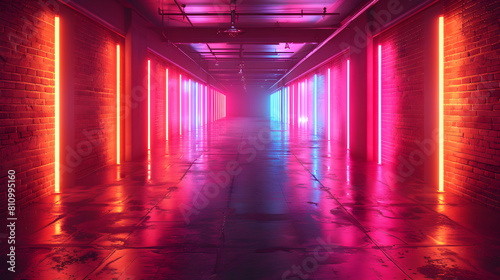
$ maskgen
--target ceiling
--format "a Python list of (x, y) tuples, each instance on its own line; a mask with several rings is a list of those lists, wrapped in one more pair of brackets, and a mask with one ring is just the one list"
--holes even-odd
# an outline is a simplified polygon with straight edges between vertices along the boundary
[[(151, 20), (157, 30), (164, 35), (165, 39), (176, 45), (195, 60), (210, 74), (231, 92), (236, 93), (258, 89), (267, 90), (275, 83), (291, 68), (337, 29), (343, 20), (364, 4), (367, 0), (321, 0), (317, 1), (299, 0), (128, 0), (136, 9)], [(229, 33), (236, 30), (242, 32)], [(231, 16), (233, 9), (235, 14)]]

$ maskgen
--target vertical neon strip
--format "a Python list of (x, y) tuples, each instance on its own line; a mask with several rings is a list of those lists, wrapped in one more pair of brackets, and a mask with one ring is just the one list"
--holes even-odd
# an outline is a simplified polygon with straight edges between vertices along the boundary
[(317, 134), (317, 126), (318, 128), (317, 119), (317, 114), (318, 116), (317, 109), (317, 74), (314, 75), (313, 86), (313, 94), (314, 92), (313, 101), (313, 108), (315, 132), (316, 136)]
[(204, 106), (204, 98), (203, 100), (204, 94), (204, 86), (202, 85), (200, 85), (200, 102), (199, 106), (200, 118), (200, 126), (203, 126), (204, 124), (204, 110), (203, 112)]
[(303, 84), (303, 89), (304, 87), (303, 94), (303, 107), (304, 123), (307, 125), (306, 123), (308, 120), (307, 116), (308, 118), (307, 97), (307, 85), (306, 81), (308, 80), (305, 80)]
[(180, 73), (179, 78), (179, 135), (182, 135), (182, 76)]
[(349, 151), (350, 147), (350, 60), (347, 60), (347, 148)]
[(328, 94), (327, 101), (327, 129), (328, 139), (330, 142), (331, 138), (331, 70), (329, 67), (327, 77), (327, 96)]
[(192, 90), (191, 92), (191, 87), (192, 83), (190, 78), (188, 81), (188, 131), (191, 131), (191, 120), (192, 122), (191, 115), (191, 96)]
[(299, 83), (297, 84), (298, 94), (298, 99), (297, 97), (298, 105), (298, 123), (300, 127), (302, 120), (302, 87), (301, 83)]
[(151, 62), (152, 61), (148, 60), (148, 150), (152, 149), (151, 148), (151, 73), (150, 66)]
[(295, 101), (294, 95), (295, 93), (294, 88), (295, 88), (293, 84), (292, 87), (292, 93), (291, 91), (292, 97), (291, 114), (291, 121), (293, 126), (295, 122), (294, 123), (295, 117), (295, 104), (294, 99)]
[(199, 125), (199, 90), (199, 84), (197, 83), (195, 83), (195, 99), (194, 103), (195, 117), (195, 127), (197, 128)]
[(440, 15), (439, 20), (439, 93), (438, 91), (439, 97), (439, 173), (438, 177), (439, 183), (439, 192), (444, 192), (444, 17)]
[(381, 114), (382, 92), (382, 52), (381, 45), (379, 45), (378, 48), (378, 164), (382, 164), (382, 152), (381, 148), (382, 136), (381, 130), (382, 126), (381, 124), (382, 122), (381, 118), (382, 114)]
[(167, 67), (166, 72), (166, 109), (165, 113), (166, 119), (166, 140), (169, 140), (169, 70)]
[(121, 100), (120, 93), (120, 45), (117, 45), (116, 52), (116, 59), (117, 63), (116, 70), (116, 82), (117, 82), (116, 86), (117, 90), (117, 116), (116, 114), (117, 122), (116, 138), (117, 150), (117, 164), (120, 164), (120, 160), (121, 156), (120, 151), (120, 141), (121, 143), (120, 134), (120, 128), (121, 124), (120, 115), (120, 98)]
[(208, 124), (208, 98), (207, 100), (208, 94), (208, 89), (206, 85), (205, 88), (205, 104), (204, 102), (205, 108), (205, 125)]
[(55, 193), (60, 193), (60, 19), (57, 15), (55, 18)]

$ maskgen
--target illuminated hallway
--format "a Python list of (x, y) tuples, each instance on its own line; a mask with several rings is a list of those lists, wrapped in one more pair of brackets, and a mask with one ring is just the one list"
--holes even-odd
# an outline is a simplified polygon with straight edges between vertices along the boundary
[(495, 279), (497, 271), (500, 226), (496, 222), (496, 212), (482, 208), (448, 193), (438, 195), (418, 182), (410, 181), (395, 185), (387, 185), (381, 177), (382, 168), (375, 164), (349, 160), (340, 145), (326, 142), (302, 131), (288, 131), (279, 124), (260, 119), (238, 118), (219, 122), (211, 131), (199, 131), (198, 138), (191, 135), (169, 144), (167, 148), (154, 149), (150, 166), (143, 162), (132, 162), (102, 170), (77, 183), (76, 187), (63, 194), (49, 197), (26, 209), (18, 219), (30, 227), (19, 229), (17, 238), (23, 242), (18, 248), (19, 278), (30, 279), (212, 279), (294, 279), (302, 274), (313, 279), (369, 279), (420, 279), (424, 277), (458, 277), (462, 279)]

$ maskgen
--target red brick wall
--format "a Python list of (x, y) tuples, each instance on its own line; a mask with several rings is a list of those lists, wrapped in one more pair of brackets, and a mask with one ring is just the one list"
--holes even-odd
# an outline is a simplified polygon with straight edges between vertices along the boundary
[[(74, 170), (77, 179), (89, 174), (94, 171), (107, 165), (116, 163), (116, 100), (117, 96), (116, 89), (116, 45), (120, 44), (123, 52), (124, 42), (122, 37), (83, 15), (77, 12), (73, 12), (73, 17), (75, 24), (74, 50), (75, 64), (75, 140), (74, 150), (78, 152), (79, 144), (90, 142), (92, 148), (80, 154), (82, 161)], [(84, 131), (89, 132), (101, 141), (91, 141)]]
[[(16, 181), (17, 189), (16, 194), (17, 206), (38, 197), (42, 197), (53, 190), (54, 178), (53, 174), (54, 166), (54, 47), (54, 7), (51, 1), (30, 1), (8, 0), (0, 2), (0, 150), (1, 163), (0, 168), (0, 174), (1, 182), (5, 183), (8, 169), (16, 170)], [(3, 202), (6, 197), (5, 188), (2, 188), (0, 195)], [(1, 204), (0, 211), (4, 210), (6, 205)]]
[[(14, 169), (17, 174), (17, 195), (18, 205), (34, 201), (53, 191), (54, 183), (54, 22), (54, 16), (62, 9), (68, 9), (53, 1), (1, 1), (0, 6), (0, 52), (1, 58), (0, 79), (0, 104), (0, 155), (2, 159), (0, 170), (0, 178), (5, 179), (8, 169)], [(73, 147), (65, 147), (77, 152), (83, 151), (80, 163), (72, 169), (76, 179), (80, 178), (116, 160), (116, 45), (121, 44), (123, 50), (123, 38), (73, 10), (70, 15), (75, 21), (74, 51), (75, 65), (74, 88), (75, 92), (74, 117), (75, 138)], [(90, 135), (107, 141), (90, 141), (85, 132)], [(6, 194), (2, 192), (4, 199)]]
[[(378, 64), (378, 44), (382, 45), (382, 163), (387, 164), (393, 164), (399, 167), (404, 160), (408, 160), (412, 151), (419, 150), (414, 141), (423, 141), (424, 125), (424, 59), (423, 42), (424, 34), (422, 13), (418, 13), (379, 35), (374, 54), (374, 61)], [(403, 170), (403, 175), (413, 176), (422, 175), (423, 171), (423, 165), (414, 165), (415, 171)], [(376, 83), (378, 78), (378, 72), (374, 71)], [(374, 96), (378, 96), (378, 91), (376, 87)]]
[[(161, 147), (165, 143), (166, 117), (165, 113), (166, 101), (166, 92), (165, 88), (166, 84), (166, 70), (168, 67), (169, 73), (169, 111), (169, 140), (175, 139), (179, 134), (179, 75), (182, 75), (183, 83), (190, 79), (194, 82), (200, 82), (178, 67), (167, 61), (162, 57), (150, 52), (147, 57), (151, 62), (151, 93), (152, 105), (151, 112), (152, 116), (151, 120), (152, 146), (157, 146)], [(186, 105), (187, 101), (183, 98), (183, 131), (188, 126), (187, 109)], [(184, 88), (183, 96), (187, 96), (187, 89)]]
[(500, 16), (500, 6), (497, 1), (480, 0), (476, 1), (458, 1), (446, 0), (444, 5), (445, 65), (445, 94), (444, 98), (445, 106), (445, 188), (459, 193), (488, 205), (500, 207), (500, 92), (499, 88), (500, 74), (500, 28), (497, 21)]

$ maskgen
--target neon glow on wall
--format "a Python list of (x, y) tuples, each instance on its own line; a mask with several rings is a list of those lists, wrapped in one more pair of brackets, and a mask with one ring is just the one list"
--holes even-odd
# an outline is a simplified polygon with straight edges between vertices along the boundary
[(167, 67), (166, 72), (166, 113), (165, 111), (166, 119), (166, 131), (165, 129), (166, 136), (166, 140), (169, 140), (169, 70)]
[(116, 59), (117, 63), (116, 70), (116, 79), (117, 85), (116, 83), (117, 91), (117, 116), (116, 114), (117, 122), (116, 136), (117, 156), (117, 164), (120, 164), (120, 157), (121, 159), (120, 150), (120, 128), (121, 124), (120, 115), (120, 66), (120, 45), (116, 45)]
[(382, 48), (380, 44), (378, 47), (378, 164), (382, 164), (382, 152), (381, 145), (382, 137), (381, 128), (382, 130), (381, 121), (381, 114), (382, 92)]
[(179, 135), (182, 135), (182, 75), (179, 75)]
[(294, 98), (295, 93), (294, 89), (295, 87), (296, 86), (292, 85), (292, 93), (291, 91), (292, 97), (291, 114), (291, 121), (293, 126), (295, 123), (295, 111), (294, 113), (295, 109), (295, 96)]
[(147, 115), (148, 121), (148, 150), (152, 149), (151, 148), (151, 75), (150, 66), (151, 62), (152, 61), (148, 60), (148, 103), (148, 117)]
[(55, 193), (60, 193), (60, 19), (57, 15), (55, 18)]
[(329, 67), (327, 77), (327, 138), (330, 142), (331, 138), (331, 70)]
[(317, 112), (317, 76), (315, 73), (313, 83), (313, 113), (315, 134), (317, 135), (317, 127), (318, 129), (317, 117), (318, 113)]
[(350, 60), (347, 60), (347, 148), (349, 151), (350, 147)]
[(191, 91), (192, 82), (190, 78), (188, 81), (188, 131), (191, 131), (191, 121), (192, 123), (191, 114), (191, 106), (192, 106), (191, 102), (191, 98), (192, 90)]
[(439, 173), (438, 177), (439, 183), (439, 192), (444, 192), (444, 19), (442, 15), (439, 18), (439, 89), (438, 93), (439, 97), (439, 156)]
[(208, 124), (208, 112), (207, 103), (208, 105), (207, 98), (208, 92), (207, 92), (208, 90), (206, 85), (205, 87), (205, 103), (204, 101), (205, 109), (205, 125)]

